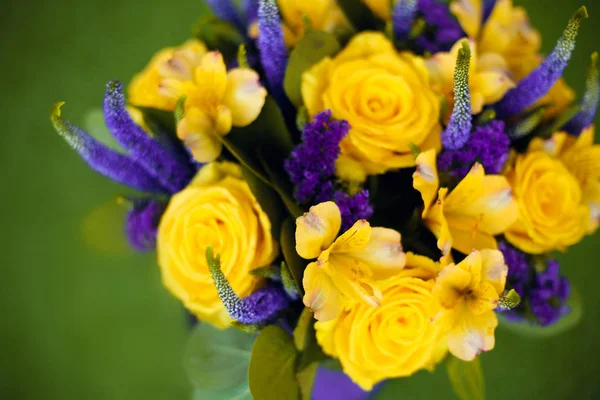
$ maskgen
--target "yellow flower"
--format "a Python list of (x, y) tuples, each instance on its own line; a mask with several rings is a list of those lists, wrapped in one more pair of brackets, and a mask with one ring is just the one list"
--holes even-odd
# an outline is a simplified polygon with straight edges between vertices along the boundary
[(454, 356), (466, 361), (472, 361), (479, 353), (493, 349), (495, 344), (494, 331), (498, 323), (494, 310), (497, 306), (499, 298), (505, 287), (508, 269), (505, 264), (503, 255), (500, 251), (487, 249), (480, 251), (474, 251), (458, 264), (451, 264), (443, 268), (437, 275), (433, 292), (440, 302), (443, 309), (438, 318), (447, 333), (447, 340), (448, 348)]
[(222, 144), (218, 136), (223, 136), (230, 132), (232, 126), (241, 127), (246, 126), (253, 122), (259, 115), (265, 102), (267, 91), (259, 82), (259, 76), (254, 70), (243, 68), (238, 68), (227, 71), (222, 56), (219, 52), (210, 52), (202, 58), (199, 65), (195, 68), (192, 82), (193, 88), (181, 93), (187, 95), (185, 102), (185, 115), (177, 127), (177, 135), (185, 143), (192, 153), (195, 159), (201, 162), (212, 162), (221, 154)]
[(594, 131), (592, 126), (577, 139), (562, 132), (556, 133), (548, 141), (537, 138), (532, 141), (526, 154), (518, 156), (515, 166), (507, 174), (519, 204), (519, 220), (506, 232), (506, 237), (511, 243), (525, 252), (537, 254), (555, 250), (563, 250), (581, 240), (586, 233), (596, 231), (598, 224), (598, 209), (600, 202), (598, 183), (600, 176), (600, 145), (593, 145)]
[(157, 240), (158, 259), (164, 285), (198, 318), (220, 328), (226, 328), (232, 322), (218, 295), (205, 258), (206, 248), (211, 245), (216, 253), (220, 254), (222, 270), (235, 292), (241, 297), (249, 295), (263, 283), (261, 279), (249, 274), (251, 270), (267, 265), (277, 256), (277, 246), (271, 235), (271, 225), (267, 216), (260, 207), (242, 176), (239, 166), (231, 163), (212, 163), (203, 167), (188, 187), (172, 197), (167, 209), (160, 222)]
[(278, 0), (278, 3), (284, 23), (282, 24), (284, 32), (284, 38), (287, 45), (291, 47), (301, 39), (304, 34), (305, 27), (304, 16), (306, 16), (310, 22), (311, 26), (315, 29), (328, 32), (332, 32), (339, 27), (347, 26), (344, 15), (335, 0)]
[(167, 48), (162, 50), (154, 56), (146, 68), (133, 78), (128, 89), (129, 102), (134, 105), (155, 108), (170, 111), (174, 110), (179, 98), (193, 88), (192, 81), (195, 68), (199, 65), (202, 58), (207, 52), (206, 46), (198, 40), (191, 40), (176, 48)]
[(385, 21), (391, 20), (392, 12), (392, 1), (388, 0), (363, 0), (364, 3), (380, 18)]
[(440, 112), (440, 102), (437, 94), (430, 88), (429, 75), (423, 59), (408, 53), (397, 53), (392, 43), (381, 33), (365, 32), (355, 36), (343, 51), (333, 58), (325, 58), (302, 75), (302, 93), (304, 102), (309, 114), (313, 116), (326, 109), (331, 109), (334, 118), (347, 120), (351, 126), (350, 134), (341, 141), (342, 158), (349, 158), (358, 162), (342, 162), (341, 166), (362, 166), (363, 172), (339, 171), (340, 175), (361, 176), (366, 174), (380, 174), (392, 169), (414, 166), (414, 159), (410, 150), (411, 143), (425, 150), (440, 148), (440, 126), (438, 119)]
[(312, 309), (317, 320), (326, 321), (335, 318), (349, 301), (356, 301), (372, 307), (380, 306), (381, 293), (375, 282), (398, 272), (405, 264), (405, 258), (400, 241), (400, 234), (392, 229), (382, 228), (372, 228), (366, 220), (359, 220), (347, 231), (336, 239), (341, 225), (341, 215), (336, 203), (326, 202), (311, 207), (310, 211), (296, 220), (296, 251), (303, 259), (318, 259), (309, 264), (304, 272), (303, 285), (305, 292), (303, 301), (306, 306)]
[(424, 209), (422, 215), (425, 224), (434, 234), (438, 239), (437, 245), (444, 255), (449, 254), (451, 247), (467, 255), (473, 250), (488, 249), (496, 249), (497, 245), (494, 236), (504, 233), (515, 221), (518, 215), (518, 207), (512, 193), (510, 185), (505, 177), (497, 175), (486, 175), (482, 166), (476, 163), (466, 177), (448, 194), (448, 188), (439, 188), (439, 181), (434, 150), (421, 153), (416, 159), (417, 169), (413, 175), (413, 186), (421, 193), (424, 203)]
[(385, 379), (408, 376), (423, 368), (431, 369), (443, 358), (447, 351), (444, 334), (438, 321), (432, 322), (442, 309), (433, 294), (434, 278), (439, 266), (428, 258), (407, 253), (407, 267), (399, 273), (380, 283), (383, 299), (380, 307), (376, 308), (360, 303), (348, 307), (334, 320), (315, 323), (317, 339), (326, 354), (339, 359), (345, 372), (351, 379), (365, 390), (371, 390), (375, 384)]
[[(469, 43), (472, 53), (469, 77), (469, 86), (471, 95), (472, 113), (477, 114), (481, 112), (484, 105), (493, 104), (501, 100), (508, 90), (515, 86), (510, 76), (510, 72), (504, 60), (500, 55), (492, 53), (484, 53), (478, 55), (476, 42), (470, 38)], [(433, 85), (447, 97), (449, 104), (453, 104), (454, 74), (458, 52), (462, 46), (463, 39), (460, 39), (450, 51), (437, 53), (425, 62), (430, 72)]]

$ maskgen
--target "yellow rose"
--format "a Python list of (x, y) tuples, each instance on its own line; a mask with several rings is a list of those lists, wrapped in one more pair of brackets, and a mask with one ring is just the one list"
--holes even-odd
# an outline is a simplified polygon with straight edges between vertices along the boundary
[[(355, 36), (344, 50), (333, 58), (326, 57), (302, 76), (302, 96), (309, 114), (313, 116), (326, 109), (331, 109), (334, 118), (347, 120), (352, 127), (348, 135), (341, 143), (342, 157), (358, 161), (338, 163), (338, 167), (344, 166), (361, 167), (367, 174), (380, 174), (392, 169), (414, 166), (415, 162), (409, 144), (414, 144), (425, 150), (440, 147), (440, 99), (430, 86), (429, 75), (423, 59), (408, 53), (397, 53), (392, 43), (382, 33), (366, 32)], [(357, 172), (339, 171), (340, 175), (361, 176)]]
[(220, 328), (225, 328), (232, 322), (218, 295), (205, 256), (207, 247), (212, 246), (216, 254), (220, 254), (222, 270), (237, 295), (245, 298), (262, 284), (262, 279), (249, 274), (251, 270), (267, 265), (274, 260), (278, 249), (272, 238), (270, 221), (257, 202), (241, 174), (239, 166), (231, 163), (212, 163), (203, 167), (189, 186), (172, 198), (160, 222), (157, 241), (158, 260), (165, 286), (198, 318)]
[(129, 102), (134, 105), (139, 106), (149, 107), (171, 111), (175, 109), (178, 99), (193, 87), (192, 82), (194, 69), (199, 65), (202, 58), (207, 52), (206, 46), (198, 40), (191, 40), (176, 48), (166, 48), (157, 53), (143, 71), (137, 74), (132, 80), (128, 89)]
[(446, 351), (445, 341), (439, 325), (432, 321), (441, 309), (432, 292), (437, 264), (427, 258), (407, 254), (407, 267), (398, 274), (380, 283), (383, 299), (380, 307), (374, 308), (360, 302), (348, 307), (334, 320), (315, 323), (317, 339), (326, 354), (339, 359), (345, 372), (351, 379), (365, 390), (370, 390), (377, 383), (388, 378), (408, 376), (423, 368), (430, 368), (441, 360)]
[(576, 179), (561, 161), (542, 149), (538, 149), (534, 147), (526, 154), (518, 156), (515, 166), (508, 174), (508, 179), (513, 188), (513, 193), (519, 205), (519, 216), (517, 220), (508, 230), (505, 234), (508, 241), (525, 252), (537, 254), (558, 249), (562, 250), (580, 241), (584, 235), (588, 225), (589, 209), (583, 201), (581, 186)]

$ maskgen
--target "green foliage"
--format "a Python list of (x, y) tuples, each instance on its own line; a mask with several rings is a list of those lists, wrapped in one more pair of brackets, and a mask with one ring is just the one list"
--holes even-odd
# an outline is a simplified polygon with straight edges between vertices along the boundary
[(296, 227), (294, 219), (288, 218), (283, 222), (280, 239), (280, 243), (285, 261), (296, 284), (299, 289), (301, 295), (303, 295), (302, 279), (304, 270), (306, 266), (306, 261), (297, 254), (295, 246), (295, 229)]
[(385, 23), (375, 15), (367, 5), (361, 0), (338, 0), (337, 3), (344, 13), (347, 18), (357, 31), (370, 30), (384, 30)]
[(582, 318), (583, 314), (583, 306), (580, 294), (576, 287), (572, 287), (570, 296), (566, 304), (571, 308), (571, 312), (552, 325), (543, 327), (533, 322), (528, 321), (518, 322), (508, 321), (500, 314), (498, 314), (499, 320), (499, 327), (513, 332), (523, 336), (538, 338), (539, 337), (550, 337), (566, 333), (576, 327)]
[(280, 232), (281, 226), (284, 216), (284, 206), (281, 199), (273, 188), (271, 184), (267, 184), (254, 173), (244, 165), (242, 165), (242, 173), (252, 192), (256, 198), (262, 209), (268, 216), (271, 223), (271, 230), (274, 236), (278, 237)]
[(258, 336), (252, 349), (252, 356), (248, 373), (250, 390), (255, 400), (278, 400), (282, 399), (299, 400), (299, 389), (296, 379), (295, 370), (296, 360), (298, 355), (292, 337), (285, 332), (280, 326), (270, 325), (263, 329)]
[(280, 276), (285, 291), (289, 297), (295, 299), (299, 297), (300, 290), (299, 286), (294, 279), (286, 263), (282, 261), (280, 270), (281, 274)]
[(289, 99), (298, 107), (302, 106), (301, 84), (302, 74), (324, 58), (335, 54), (340, 50), (340, 46), (336, 38), (332, 35), (325, 32), (313, 30), (309, 30), (296, 45), (290, 55), (284, 82), (284, 89)]
[(221, 52), (226, 60), (230, 60), (236, 57), (239, 48), (244, 42), (244, 37), (234, 26), (213, 16), (202, 16), (194, 29), (194, 34), (197, 38), (205, 43), (210, 50), (217, 50)]
[(550, 122), (542, 126), (536, 130), (535, 135), (544, 138), (548, 138), (554, 133), (558, 131), (568, 123), (581, 109), (581, 105), (573, 104), (568, 108), (560, 115)]
[(452, 356), (448, 358), (446, 365), (448, 376), (453, 389), (460, 400), (483, 400), (485, 397), (485, 392), (484, 377), (479, 358), (475, 358), (472, 362), (466, 362)]
[(271, 279), (279, 279), (280, 273), (280, 269), (279, 267), (275, 265), (271, 265), (256, 269), (250, 271), (250, 274), (261, 277)]
[(156, 109), (155, 108), (134, 106), (143, 113), (144, 117), (144, 121), (148, 126), (153, 133), (155, 134), (160, 131), (168, 132), (175, 135), (176, 131), (176, 120), (175, 115), (173, 112)]
[(189, 379), (197, 390), (195, 396), (207, 396), (198, 398), (208, 399), (229, 398), (250, 399), (248, 392), (247, 372), (250, 361), (252, 348), (254, 341), (253, 335), (247, 334), (235, 329), (219, 330), (206, 323), (199, 323), (194, 330), (187, 345), (184, 358), (184, 367)]

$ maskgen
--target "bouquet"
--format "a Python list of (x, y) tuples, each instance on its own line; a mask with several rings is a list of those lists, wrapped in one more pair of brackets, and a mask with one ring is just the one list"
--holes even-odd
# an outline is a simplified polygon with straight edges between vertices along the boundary
[(62, 102), (53, 107), (50, 118), (55, 129), (93, 170), (134, 190), (118, 198), (128, 209), (124, 225), (129, 244), (141, 253), (155, 250), (164, 285), (192, 315), (193, 332), (184, 362), (197, 398), (314, 399), (367, 398), (388, 379), (407, 377), (445, 362), (453, 388), (461, 399), (483, 398), (483, 376), (477, 356), (494, 348), (498, 323), (542, 336), (570, 329), (581, 315), (580, 301), (551, 252), (564, 251), (598, 229), (600, 222), (600, 145), (594, 145), (594, 121), (600, 96), (597, 54), (592, 55), (585, 92), (580, 100), (561, 77), (573, 52), (580, 23), (588, 16), (584, 6), (573, 14), (549, 56), (539, 55), (541, 36), (529, 23), (526, 11), (507, 0), (310, 0), (246, 0), (241, 5), (229, 0), (206, 0), (215, 14), (199, 20), (194, 38), (177, 47), (162, 49), (126, 88), (116, 80), (107, 84), (103, 105), (104, 120), (117, 146), (111, 145), (62, 119)]

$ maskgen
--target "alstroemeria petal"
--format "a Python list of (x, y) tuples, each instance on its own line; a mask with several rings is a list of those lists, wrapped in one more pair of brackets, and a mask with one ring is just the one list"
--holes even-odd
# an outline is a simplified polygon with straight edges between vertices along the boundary
[(299, 255), (306, 259), (318, 258), (322, 251), (330, 247), (338, 233), (341, 225), (341, 216), (340, 211), (335, 203), (329, 201), (317, 205), (310, 208), (309, 212), (296, 219), (296, 250)]
[(177, 135), (184, 143), (196, 160), (204, 163), (211, 162), (217, 159), (221, 153), (222, 149), (222, 144), (217, 137), (218, 133), (211, 118), (198, 108), (191, 108), (177, 126)]
[(508, 269), (502, 252), (498, 250), (485, 249), (481, 251), (482, 263), (482, 275), (483, 279), (492, 285), (498, 294), (502, 292), (505, 288)]
[(423, 218), (427, 215), (428, 211), (436, 197), (439, 187), (439, 181), (436, 160), (436, 151), (432, 149), (419, 154), (416, 159), (416, 170), (413, 175), (413, 187), (420, 192), (424, 203), (424, 208), (422, 214)]
[(334, 319), (342, 311), (344, 304), (344, 300), (341, 293), (334, 284), (332, 280), (327, 273), (322, 270), (317, 264), (317, 262), (313, 262), (308, 265), (304, 272), (303, 283), (305, 294), (303, 298), (304, 305), (310, 308), (314, 313), (315, 318), (319, 321), (328, 321)]
[(472, 315), (465, 313), (456, 317), (458, 324), (449, 332), (447, 337), (449, 350), (456, 357), (465, 361), (471, 361), (478, 355), (483, 352), (494, 349), (495, 342), (494, 331), (498, 324), (497, 317), (493, 311), (489, 311), (478, 315)]
[(72, 125), (61, 117), (61, 108), (64, 103), (58, 103), (53, 107), (51, 115), (51, 120), (55, 129), (92, 169), (114, 181), (133, 188), (143, 192), (156, 193), (167, 193), (168, 191), (156, 178), (146, 171), (144, 167), (125, 155), (112, 150), (98, 141), (81, 129)]
[(400, 233), (392, 229), (377, 227), (371, 228), (371, 235), (369, 243), (360, 251), (349, 253), (349, 256), (366, 264), (372, 269), (374, 280), (380, 280), (385, 279), (399, 272), (406, 265), (406, 257), (402, 247)]
[(346, 253), (360, 251), (364, 249), (370, 241), (372, 230), (368, 221), (364, 220), (359, 220), (347, 231), (338, 238), (335, 241), (331, 248), (331, 253)]
[(151, 138), (143, 129), (134, 122), (127, 111), (122, 85), (118, 81), (113, 81), (108, 84), (104, 100), (104, 115), (107, 126), (112, 134), (122, 147), (127, 150), (132, 159), (142, 166), (150, 173), (156, 176), (157, 180), (172, 193), (178, 192), (188, 184), (192, 177), (194, 172), (190, 165), (179, 161), (156, 141)]
[(438, 273), (433, 291), (435, 295), (439, 300), (442, 306), (447, 309), (453, 309), (462, 296), (461, 292), (471, 283), (471, 274), (463, 269), (460, 265), (450, 264), (444, 268)]
[(238, 68), (228, 72), (227, 87), (224, 97), (223, 102), (231, 112), (233, 126), (242, 127), (251, 124), (259, 115), (264, 105), (267, 94), (266, 90), (260, 83), (259, 76), (254, 70)]

